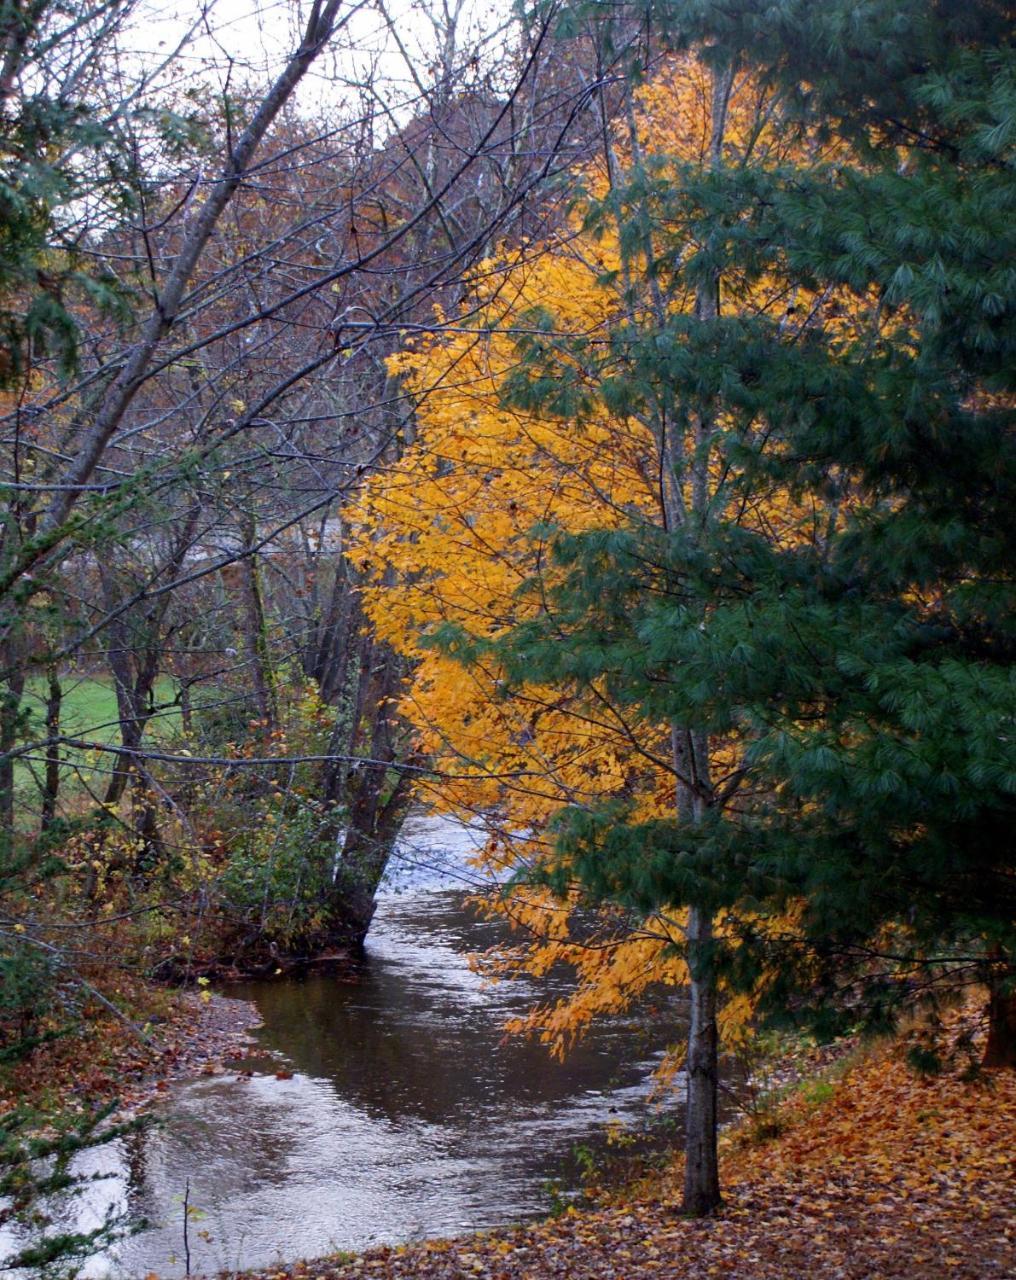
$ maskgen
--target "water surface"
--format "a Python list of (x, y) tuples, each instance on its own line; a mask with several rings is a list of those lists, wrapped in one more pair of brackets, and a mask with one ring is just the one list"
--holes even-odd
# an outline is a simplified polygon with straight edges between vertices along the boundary
[(186, 1187), (201, 1216), (189, 1225), (193, 1272), (250, 1265), (496, 1225), (548, 1212), (553, 1182), (558, 1195), (578, 1186), (584, 1148), (603, 1149), (608, 1123), (642, 1127), (660, 1110), (647, 1099), (647, 1078), (664, 1047), (681, 1033), (677, 1004), (662, 1004), (655, 1019), (623, 1018), (601, 1026), (561, 1064), (539, 1045), (503, 1037), (503, 1020), (551, 992), (520, 981), (486, 986), (466, 958), (499, 938), (499, 926), (479, 919), (465, 903), (461, 882), (471, 834), (434, 818), (418, 818), (407, 825), (399, 865), (382, 899), (363, 961), (353, 974), (320, 973), (228, 988), (225, 993), (255, 1001), (264, 1020), (249, 1078), (234, 1073), (177, 1086), (163, 1107), (164, 1127), (113, 1152), (116, 1195), (156, 1225), (119, 1247), (117, 1256), (91, 1268), (90, 1275), (183, 1275), (182, 1196)]

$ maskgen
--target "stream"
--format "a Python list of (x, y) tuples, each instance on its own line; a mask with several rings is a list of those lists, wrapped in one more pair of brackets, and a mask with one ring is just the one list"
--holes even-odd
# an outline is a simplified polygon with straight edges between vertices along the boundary
[(672, 1129), (680, 1101), (651, 1102), (647, 1078), (664, 1050), (680, 1033), (679, 1001), (667, 1000), (649, 1017), (621, 1017), (598, 1026), (561, 1064), (537, 1044), (503, 1037), (503, 1021), (551, 991), (523, 980), (487, 985), (469, 967), (468, 956), (500, 938), (500, 925), (477, 918), (464, 901), (463, 881), (475, 876), (465, 861), (478, 836), (447, 819), (415, 815), (407, 824), (360, 964), (352, 974), (323, 972), (230, 986), (224, 993), (256, 1002), (264, 1023), (244, 1070), (175, 1085), (160, 1108), (161, 1127), (88, 1154), (88, 1168), (110, 1174), (78, 1206), (79, 1221), (88, 1224), (111, 1199), (145, 1216), (152, 1225), (88, 1266), (87, 1276), (183, 1276), (183, 1194), (189, 1187), (191, 1271), (198, 1274), (461, 1232), (542, 1215), (581, 1186), (583, 1166), (608, 1149), (607, 1126), (620, 1124), (637, 1133)]

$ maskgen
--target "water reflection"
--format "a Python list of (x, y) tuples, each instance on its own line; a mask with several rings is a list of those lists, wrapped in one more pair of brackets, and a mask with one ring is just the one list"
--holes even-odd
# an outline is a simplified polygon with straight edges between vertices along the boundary
[[(492, 1225), (547, 1211), (546, 1180), (562, 1174), (575, 1143), (596, 1145), (608, 1120), (640, 1125), (648, 1114), (645, 1079), (663, 1047), (680, 1033), (678, 1006), (667, 1002), (652, 1022), (624, 1018), (598, 1028), (562, 1065), (537, 1045), (503, 1038), (502, 1021), (532, 1001), (537, 991), (522, 982), (487, 987), (468, 966), (467, 956), (497, 938), (497, 926), (476, 919), (453, 884), (473, 837), (430, 818), (409, 828), (404, 849), (408, 857), (379, 910), (364, 960), (353, 974), (322, 974), (240, 986), (228, 992), (256, 1001), (264, 1020), (251, 1078), (230, 1075), (180, 1086), (165, 1103), (163, 1128), (97, 1158), (113, 1160), (119, 1195), (157, 1224), (90, 1269), (91, 1275), (183, 1275), (181, 1195), (189, 1182), (191, 1202), (205, 1215), (190, 1227), (193, 1273), (277, 1260)], [(292, 1078), (275, 1077), (283, 1066)]]
[(630, 1019), (605, 1029), (576, 1050), (565, 1067), (551, 1059), (544, 1048), (531, 1042), (503, 1039), (503, 1019), (522, 1010), (537, 993), (525, 983), (502, 983), (487, 988), (465, 963), (466, 954), (488, 944), (495, 932), (489, 924), (477, 921), (458, 893), (444, 891), (386, 903), (378, 931), (354, 980), (315, 974), (283, 984), (242, 986), (235, 993), (256, 1001), (266, 1023), (259, 1039), (268, 1047), (283, 1050), (295, 1069), (309, 1077), (328, 1080), (344, 1099), (370, 1117), (394, 1121), (420, 1121), (457, 1130), (518, 1114), (522, 1107), (552, 1107), (585, 1088), (601, 1090), (610, 1078), (603, 1065), (646, 1047), (646, 1030)]

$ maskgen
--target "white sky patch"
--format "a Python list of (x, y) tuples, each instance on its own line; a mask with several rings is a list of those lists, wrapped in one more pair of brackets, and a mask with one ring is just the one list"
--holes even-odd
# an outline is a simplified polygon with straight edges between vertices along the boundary
[[(363, 107), (363, 86), (370, 84), (383, 99), (384, 109), (401, 122), (411, 117), (448, 67), (457, 77), (466, 70), (477, 79), (495, 77), (505, 66), (507, 39), (516, 22), (511, 0), (348, 0), (340, 17), (339, 30), (303, 80), (294, 97), (299, 110), (311, 116), (333, 112), (349, 116)], [(305, 0), (142, 0), (129, 26), (125, 42), (147, 70), (172, 59), (165, 87), (176, 93), (196, 85), (219, 95), (264, 87), (279, 71), (299, 42), (309, 8)]]

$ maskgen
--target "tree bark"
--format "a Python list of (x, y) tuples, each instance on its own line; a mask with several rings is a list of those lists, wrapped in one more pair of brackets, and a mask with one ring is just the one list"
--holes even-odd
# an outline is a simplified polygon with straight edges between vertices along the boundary
[(15, 747), (21, 722), (20, 713), (25, 681), (24, 670), (13, 663), (6, 688), (0, 695), (0, 828), (9, 838), (13, 837), (15, 818), (15, 770), (14, 761), (9, 754)]
[(689, 911), (687, 931), (691, 1005), (686, 1068), (687, 1078), (686, 1129), (683, 1212), (696, 1217), (710, 1214), (722, 1204), (719, 1181), (717, 1145), (718, 1057), (717, 992), (711, 949), (713, 930), (709, 912), (694, 905)]
[(413, 793), (409, 774), (403, 770), (392, 783), (389, 772), (399, 756), (392, 704), (402, 678), (402, 666), (397, 656), (386, 647), (368, 642), (362, 655), (357, 693), (345, 755), (358, 754), (366, 736), (365, 705), (373, 708), (366, 762), (335, 761), (325, 778), (324, 799), (339, 806), (344, 832), (330, 912), (335, 932), (344, 941), (360, 946), (366, 936), (376, 907), (376, 895)]
[(363, 624), (358, 591), (344, 556), (340, 555), (337, 559), (328, 605), (319, 625), (311, 668), (308, 673), (318, 684), (323, 700), (330, 705), (335, 705), (346, 695), (350, 682), (350, 666), (358, 648), (357, 640)]
[(340, 862), (340, 875), (332, 905), (333, 927), (339, 940), (358, 947), (363, 945), (375, 912), (377, 892), (383, 878), (411, 798), (411, 788), (405, 774), (400, 777), (384, 804), (378, 804), (386, 779), (387, 769), (379, 766), (367, 766), (350, 805), (349, 824)]
[(246, 549), (238, 564), (242, 606), (242, 625), (244, 649), (250, 671), (254, 700), (258, 715), (267, 730), (275, 728), (278, 718), (278, 712), (274, 674), (266, 632), (266, 626), (255, 547), (256, 541), (255, 518), (251, 515), (243, 518), (240, 526)]
[(40, 829), (43, 833), (51, 826), (55, 818), (60, 786), (60, 747), (56, 741), (60, 733), (62, 702), (62, 687), (56, 667), (50, 667), (48, 674), (48, 695), (46, 709), (46, 736), (50, 743), (46, 752), (45, 778), (40, 823)]
[(142, 718), (134, 698), (134, 687), (126, 643), (118, 629), (113, 638), (107, 654), (107, 664), (113, 676), (118, 710), (121, 743), (126, 753), (115, 757), (115, 763), (103, 800), (105, 807), (111, 807), (117, 805), (125, 792), (137, 762), (143, 733)]
[[(722, 1204), (719, 1182), (717, 1140), (719, 1075), (718, 992), (713, 951), (713, 927), (711, 910), (703, 903), (690, 903), (685, 931), (686, 956), (689, 974), (690, 1017), (687, 1037), (686, 1074), (687, 1080), (683, 1211), (690, 1216), (706, 1216)], [(701, 822), (707, 810), (703, 791), (712, 794), (708, 735), (701, 731), (689, 731), (671, 725), (671, 748), (677, 782), (675, 799), (678, 820), (687, 823)]]
[(1012, 974), (996, 977), (990, 982), (988, 1009), (989, 1029), (982, 1065), (986, 1068), (1016, 1069), (1016, 988)]

